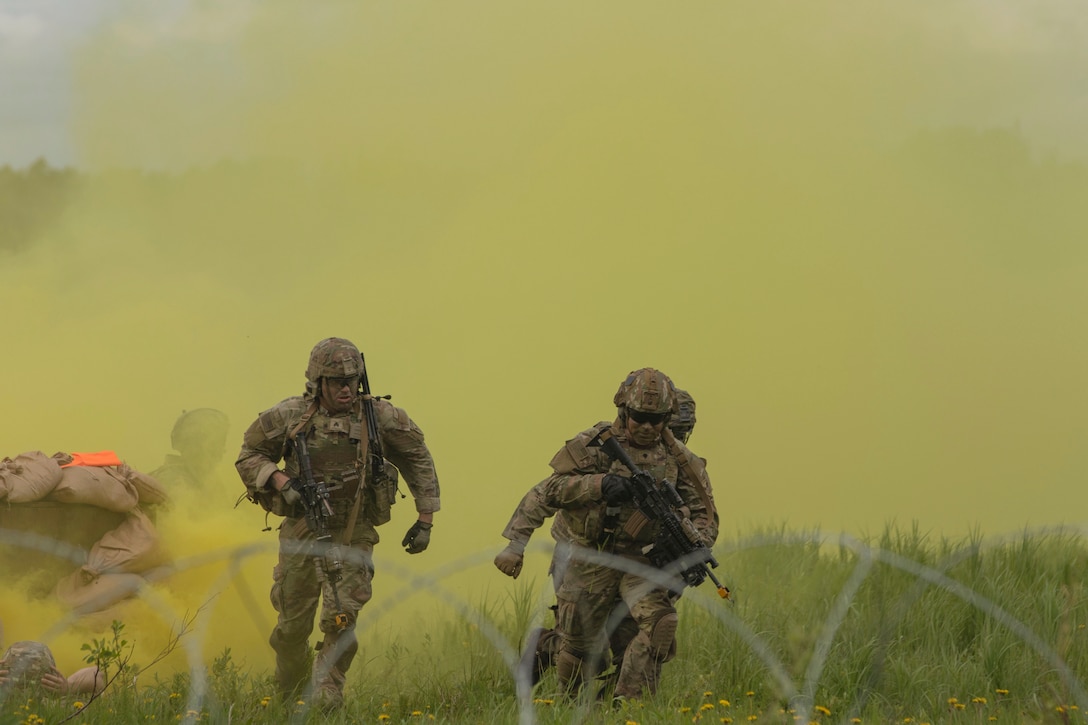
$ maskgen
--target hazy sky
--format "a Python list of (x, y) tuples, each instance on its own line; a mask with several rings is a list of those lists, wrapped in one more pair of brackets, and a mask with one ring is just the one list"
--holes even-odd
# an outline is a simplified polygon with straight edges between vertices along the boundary
[[(928, 41), (946, 45), (961, 61), (972, 58), (1004, 71), (999, 85), (1019, 88), (1015, 94), (998, 93), (994, 82), (950, 87), (940, 104), (909, 109), (911, 123), (1017, 124), (1039, 148), (1084, 157), (1088, 154), (1088, 91), (1083, 81), (1088, 63), (1088, 16), (1079, 0), (1044, 0), (1027, 4), (1013, 0), (959, 0), (951, 3), (919, 2), (898, 10), (891, 2), (872, 7), (853, 3), (817, 11), (822, 17), (816, 26), (807, 26), (810, 11), (785, 3), (770, 3), (771, 25), (753, 25), (752, 33), (813, 38), (826, 31), (830, 20), (838, 31), (876, 37), (887, 33), (886, 23), (907, 23), (923, 45), (900, 56), (903, 67), (911, 65), (911, 51), (921, 53)], [(86, 163), (72, 128), (85, 106), (96, 104), (96, 98), (78, 97), (75, 87), (80, 65), (79, 54), (89, 43), (111, 45), (119, 51), (171, 46), (180, 52), (189, 52), (194, 62), (205, 62), (242, 38), (254, 16), (252, 1), (239, 0), (223, 3), (180, 0), (150, 4), (111, 0), (0, 0), (0, 162), (22, 167), (42, 155), (54, 164)], [(696, 3), (662, 20), (691, 32), (720, 32), (724, 43), (730, 31), (715, 23), (745, 23), (752, 11), (741, 3)], [(549, 14), (541, 4), (515, 11), (469, 3), (456, 21), (475, 29), (519, 15), (532, 24)], [(428, 9), (409, 3), (407, 8), (385, 9), (368, 3), (371, 27), (425, 17)], [(935, 66), (919, 81), (935, 87), (948, 84), (944, 74), (952, 68)], [(617, 35), (623, 33), (624, 17), (639, 14), (618, 6), (601, 11), (615, 15)], [(767, 37), (766, 52), (789, 53), (792, 46), (779, 46), (774, 37)], [(308, 13), (316, 22), (339, 6), (335, 2)], [(768, 58), (754, 58), (749, 71), (755, 79)], [(687, 53), (682, 37), (673, 36), (674, 52)], [(451, 39), (458, 34), (457, 23), (450, 30)]]
[[(40, 155), (93, 168), (192, 169), (172, 180), (118, 174), (91, 184), (25, 252), (4, 257), (4, 327), (2, 452), (115, 449), (135, 467), (151, 470), (167, 451), (170, 426), (183, 408), (216, 406), (231, 416), (234, 443), (260, 411), (301, 390), (307, 352), (323, 336), (347, 336), (364, 348), (375, 392), (390, 393), (426, 431), (444, 488), (431, 551), (410, 563), (427, 568), (479, 553), (479, 586), (504, 588), (490, 564), (508, 515), (565, 440), (614, 412), (611, 395), (629, 370), (655, 365), (695, 396), (699, 422), (690, 446), (707, 460), (727, 536), (767, 523), (859, 532), (917, 520), (925, 531), (1003, 533), (1030, 526), (1081, 522), (1088, 433), (1086, 199), (1085, 151), (1088, 27), (1079, 1), (758, 2), (400, 3), (0, 3), (0, 162), (25, 163)], [(170, 535), (184, 551), (270, 540), (255, 509), (229, 507), (242, 488), (225, 460), (222, 499)], [(405, 501), (383, 533), (377, 564), (405, 563), (395, 544), (413, 519)], [(261, 598), (270, 564), (263, 559), (253, 581)], [(267, 655), (262, 628), (252, 627), (253, 649)]]

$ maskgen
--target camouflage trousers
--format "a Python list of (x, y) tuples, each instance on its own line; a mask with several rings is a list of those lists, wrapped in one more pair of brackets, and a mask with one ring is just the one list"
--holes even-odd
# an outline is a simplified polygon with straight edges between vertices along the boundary
[[(346, 673), (358, 649), (354, 633), (358, 612), (371, 599), (373, 574), (372, 551), (379, 537), (372, 526), (364, 522), (356, 523), (350, 546), (343, 546), (343, 531), (333, 530), (331, 546), (315, 540), (303, 519), (285, 518), (279, 534), (279, 559), (274, 571), (270, 599), (279, 617), (269, 641), (276, 655), (276, 681), (283, 695), (301, 692), (311, 679), (314, 695), (332, 706), (342, 702)], [(309, 643), (319, 603), (321, 607), (319, 626), (324, 638), (311, 665)]]
[[(560, 687), (576, 692), (584, 682), (594, 678), (603, 666), (611, 638), (628, 615), (637, 626), (637, 633), (631, 636), (623, 652), (615, 655), (622, 658), (615, 686), (615, 695), (633, 698), (656, 692), (661, 666), (675, 651), (675, 634), (678, 622), (676, 610), (667, 590), (640, 576), (599, 564), (580, 561), (575, 557), (569, 564), (558, 593), (556, 626), (562, 640), (556, 664)], [(636, 557), (624, 558), (648, 566), (647, 560)]]

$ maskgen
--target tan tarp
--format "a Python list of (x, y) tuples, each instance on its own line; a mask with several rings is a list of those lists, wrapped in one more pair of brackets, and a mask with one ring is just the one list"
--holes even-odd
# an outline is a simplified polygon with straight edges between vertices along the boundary
[(138, 573), (169, 563), (171, 557), (161, 544), (160, 538), (152, 523), (142, 511), (136, 509), (130, 513), (118, 527), (107, 533), (94, 545), (89, 553), (87, 563), (80, 569), (84, 574), (84, 580), (88, 581), (104, 573)]
[(17, 455), (14, 459), (5, 457), (0, 463), (0, 501), (6, 501), (13, 504), (37, 501), (48, 495), (62, 479), (62, 472), (59, 462), (54, 458), (47, 456), (42, 451), (31, 451)]
[(135, 595), (146, 582), (140, 575), (128, 573), (104, 574), (88, 581), (83, 570), (76, 570), (58, 582), (55, 589), (55, 595), (62, 604), (80, 613), (98, 612), (125, 598)]
[(86, 504), (121, 513), (128, 512), (135, 508), (139, 500), (136, 486), (113, 467), (98, 467), (74, 466), (63, 469), (61, 480), (48, 495), (46, 499), (63, 503)]

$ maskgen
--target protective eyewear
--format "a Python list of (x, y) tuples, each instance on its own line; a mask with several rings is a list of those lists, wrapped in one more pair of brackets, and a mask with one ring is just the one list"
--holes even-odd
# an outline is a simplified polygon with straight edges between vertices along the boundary
[(628, 415), (630, 419), (639, 424), (659, 425), (663, 423), (666, 417), (666, 413), (650, 413), (633, 410), (628, 410)]

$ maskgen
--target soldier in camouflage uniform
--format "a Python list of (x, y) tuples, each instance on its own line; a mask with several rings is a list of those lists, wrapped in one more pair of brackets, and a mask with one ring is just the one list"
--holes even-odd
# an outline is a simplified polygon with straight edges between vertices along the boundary
[[(572, 692), (598, 673), (607, 647), (606, 626), (620, 598), (638, 625), (638, 633), (626, 647), (615, 688), (616, 697), (635, 697), (656, 691), (660, 665), (673, 650), (678, 617), (668, 590), (642, 577), (611, 566), (585, 560), (586, 552), (603, 551), (648, 567), (642, 548), (656, 540), (659, 522), (648, 521), (634, 505), (629, 472), (599, 449), (585, 445), (610, 424), (600, 423), (567, 442), (551, 461), (554, 474), (539, 485), (539, 502), (557, 510), (555, 527), (569, 540), (572, 556), (559, 586), (556, 628), (562, 637), (556, 666), (560, 685)], [(670, 379), (658, 370), (646, 368), (631, 373), (613, 399), (619, 412), (611, 428), (617, 440), (639, 467), (659, 480), (672, 480), (685, 505), (677, 512), (689, 518), (709, 546), (717, 536), (714, 508), (704, 462), (689, 451), (665, 426), (676, 409), (676, 391)]]
[(223, 412), (212, 408), (198, 408), (183, 412), (176, 421), (171, 433), (171, 445), (178, 454), (168, 454), (162, 465), (149, 474), (165, 486), (173, 495), (182, 489), (197, 490), (204, 488), (208, 478), (214, 468), (223, 458), (230, 421)]
[[(368, 434), (360, 385), (364, 370), (363, 357), (350, 341), (330, 337), (314, 346), (306, 372), (306, 394), (287, 399), (261, 414), (246, 432), (236, 467), (252, 499), (266, 501), (273, 495), (269, 508), (287, 515), (279, 530), (280, 552), (270, 596), (279, 618), (269, 641), (276, 654), (276, 680), (285, 697), (302, 690), (310, 676), (308, 644), (320, 598), (322, 607), (319, 625), (324, 637), (312, 666), (312, 684), (317, 703), (327, 709), (342, 705), (345, 676), (358, 648), (354, 633), (358, 612), (372, 596), (372, 552), (379, 539), (376, 527), (390, 520), (396, 485), (392, 476), (376, 480), (367, 461)], [(383, 454), (400, 470), (415, 501), (418, 516), (401, 543), (411, 555), (428, 547), (434, 512), (440, 510), (439, 487), (434, 464), (421, 430), (403, 410), (375, 397), (373, 401)], [(323, 481), (330, 491), (332, 548), (318, 544), (307, 525), (298, 490), (299, 464), (293, 442), (296, 435), (306, 436), (315, 481)], [(331, 559), (342, 575), (339, 581), (329, 574)]]
[(20, 641), (12, 644), (0, 658), (0, 702), (5, 693), (12, 689), (39, 689), (44, 692), (61, 695), (66, 694), (84, 694), (102, 690), (105, 685), (105, 679), (96, 666), (84, 668), (67, 678), (58, 671), (52, 652), (44, 643), (33, 641)]
[[(524, 551), (533, 533), (550, 517), (554, 516), (558, 508), (546, 504), (543, 499), (547, 479), (532, 488), (522, 499), (502, 534), (510, 543), (496, 556), (494, 563), (501, 572), (515, 579), (519, 576), (523, 565)], [(534, 685), (552, 665), (559, 651), (560, 635), (555, 629), (539, 628), (529, 636), (523, 666)], [(622, 600), (617, 597), (616, 606), (625, 613), (609, 634), (613, 673), (618, 673), (622, 667), (623, 656), (627, 647), (638, 633), (638, 625), (631, 616)], [(686, 390), (676, 389), (676, 413), (669, 419), (668, 428), (676, 439), (686, 444), (696, 423), (695, 402)], [(557, 518), (551, 528), (551, 534), (558, 544), (549, 568), (554, 588), (558, 592), (569, 557), (569, 536)], [(626, 396), (626, 379), (616, 395)], [(667, 661), (676, 653), (674, 648), (663, 661)], [(715, 534), (717, 529), (715, 512)]]

